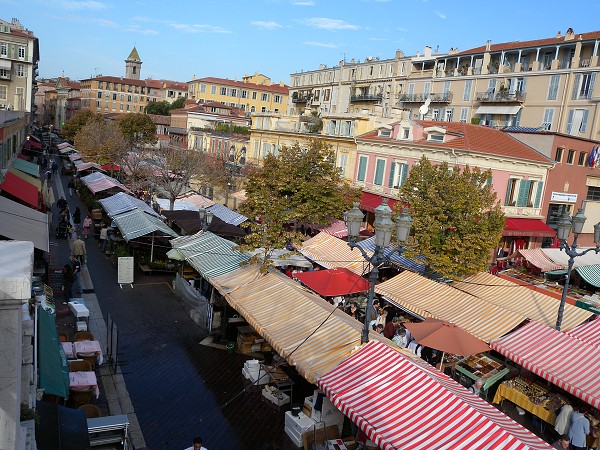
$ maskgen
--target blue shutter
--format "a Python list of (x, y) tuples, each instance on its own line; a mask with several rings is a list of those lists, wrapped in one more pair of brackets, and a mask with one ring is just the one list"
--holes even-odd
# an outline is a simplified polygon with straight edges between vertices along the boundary
[(394, 177), (395, 173), (396, 163), (393, 163), (391, 164), (390, 173), (388, 187), (391, 188), (393, 188)]
[(584, 109), (583, 111), (583, 115), (581, 123), (579, 132), (583, 133), (586, 132), (588, 118), (589, 114), (589, 110), (588, 109)]
[(517, 207), (526, 207), (528, 198), (529, 190), (530, 180), (521, 180), (520, 183), (519, 192), (516, 204)]
[(365, 181), (366, 168), (367, 164), (367, 158), (363, 156), (362, 156), (360, 157), (359, 158), (359, 166), (358, 170), (357, 179), (359, 181)]
[(576, 74), (574, 81), (572, 95), (572, 99), (577, 99), (578, 90), (579, 86), (580, 78), (581, 78), (581, 74)]
[(542, 194), (543, 188), (543, 184), (545, 184), (541, 181), (540, 181), (538, 182), (537, 183), (537, 190), (536, 194), (534, 207), (537, 208), (539, 208), (541, 201)]
[(383, 179), (385, 163), (385, 160), (379, 159), (376, 163), (376, 167), (374, 180), (374, 184), (378, 185), (382, 185), (383, 183)]
[(593, 95), (593, 91), (595, 82), (596, 72), (592, 72), (590, 76), (590, 80), (589, 85), (588, 94), (587, 98), (591, 98)]
[(401, 187), (404, 183), (407, 177), (409, 168), (408, 164), (402, 164), (402, 173), (399, 185)]
[(527, 77), (523, 77), (521, 92), (522, 95), (523, 93), (523, 96), (526, 92)]
[(569, 134), (570, 134), (572, 125), (572, 122), (574, 110), (573, 109), (569, 110), (569, 111), (566, 129), (566, 133)]

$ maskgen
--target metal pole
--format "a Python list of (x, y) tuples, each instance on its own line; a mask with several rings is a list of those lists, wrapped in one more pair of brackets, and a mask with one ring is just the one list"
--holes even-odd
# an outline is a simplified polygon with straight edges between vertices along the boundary
[(567, 253), (570, 257), (568, 261), (568, 267), (563, 290), (562, 294), (559, 308), (557, 318), (555, 329), (558, 331), (560, 331), (566, 301), (570, 279), (571, 274), (574, 263), (574, 255), (567, 249)]
[(366, 310), (365, 313), (365, 318), (363, 330), (361, 337), (361, 344), (369, 343), (369, 324), (371, 320), (371, 313), (373, 306), (375, 284), (378, 278), (378, 269), (380, 248), (376, 245), (375, 250), (370, 262), (373, 266), (370, 277), (370, 286)]

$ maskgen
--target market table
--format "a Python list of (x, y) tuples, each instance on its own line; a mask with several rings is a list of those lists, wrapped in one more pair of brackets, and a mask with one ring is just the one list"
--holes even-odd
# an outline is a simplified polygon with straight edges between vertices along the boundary
[(488, 355), (480, 354), (467, 357), (457, 362), (454, 367), (455, 371), (474, 381), (481, 377), (483, 381), (482, 389), (487, 399), (487, 393), (489, 388), (504, 377), (511, 370), (501, 361)]
[(96, 398), (98, 398), (100, 393), (95, 372), (91, 371), (80, 371), (76, 372), (69, 372), (70, 388), (73, 389), (79, 389), (84, 390), (93, 386)]
[(509, 386), (505, 383), (501, 383), (498, 387), (492, 403), (497, 404), (501, 403), (505, 399), (510, 401), (521, 408), (531, 413), (550, 425), (554, 425), (556, 418), (555, 413), (547, 409), (542, 404), (535, 404), (523, 393)]

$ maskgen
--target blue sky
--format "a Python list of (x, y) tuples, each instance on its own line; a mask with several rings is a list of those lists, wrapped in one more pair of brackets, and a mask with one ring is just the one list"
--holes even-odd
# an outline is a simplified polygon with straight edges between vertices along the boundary
[(490, 38), (493, 43), (551, 37), (572, 27), (576, 33), (600, 30), (600, 0), (580, 1), (524, 1), (505, 5), (457, 0), (175, 0), (170, 2), (154, 0), (0, 0), (0, 18), (8, 21), (15, 16), (40, 39), (40, 76), (51, 77), (63, 74), (73, 79), (88, 78), (97, 74), (124, 76), (124, 61), (135, 44), (143, 62), (142, 77), (188, 81), (194, 77), (213, 76), (234, 79), (257, 72), (267, 75), (275, 82), (290, 82), (290, 73), (317, 69), (320, 64), (336, 65), (342, 58), (362, 60), (366, 57), (392, 58), (397, 48), (411, 56), (429, 45), (445, 54), (453, 46), (462, 50), (482, 45)]

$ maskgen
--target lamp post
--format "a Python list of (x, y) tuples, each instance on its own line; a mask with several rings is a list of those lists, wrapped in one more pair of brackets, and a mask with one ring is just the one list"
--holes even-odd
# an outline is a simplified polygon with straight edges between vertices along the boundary
[[(372, 270), (370, 276), (370, 286), (365, 314), (365, 320), (363, 330), (361, 336), (361, 344), (368, 343), (369, 328), (375, 289), (375, 284), (378, 278), (379, 266), (388, 261), (392, 254), (396, 252), (401, 254), (404, 248), (402, 244), (407, 240), (412, 226), (413, 220), (405, 211), (397, 217), (395, 221), (392, 220), (392, 211), (388, 204), (388, 199), (383, 197), (382, 202), (374, 211), (375, 215), (374, 225), (375, 233), (375, 248), (372, 256), (368, 256), (364, 249), (359, 246), (356, 242), (359, 236), (360, 228), (364, 215), (358, 207), (359, 203), (355, 202), (353, 208), (345, 213), (345, 219), (348, 230), (348, 245), (353, 249), (358, 247), (364, 259), (372, 265)], [(396, 237), (398, 241), (397, 247), (386, 256), (383, 250), (390, 244), (394, 227), (396, 228)]]
[(198, 212), (200, 220), (201, 228), (202, 231), (207, 231), (213, 219), (214, 215), (212, 212), (208, 211), (204, 208), (199, 208)]
[[(569, 257), (567, 268), (567, 272), (558, 312), (555, 329), (560, 331), (572, 269), (574, 264), (574, 259), (591, 251), (600, 252), (600, 223), (594, 224), (594, 241), (597, 247), (588, 249), (581, 251), (577, 251), (578, 246), (577, 241), (579, 234), (582, 232), (586, 219), (583, 205), (571, 219), (565, 212), (561, 217), (558, 223), (557, 233), (557, 237), (560, 241), (560, 250), (564, 250)], [(566, 242), (572, 229), (574, 236), (573, 242), (570, 246)]]

